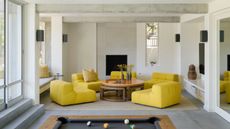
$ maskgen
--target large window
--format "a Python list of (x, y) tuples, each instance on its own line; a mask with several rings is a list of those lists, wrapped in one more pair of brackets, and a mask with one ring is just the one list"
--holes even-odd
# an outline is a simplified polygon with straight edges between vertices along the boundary
[(146, 65), (148, 66), (150, 66), (148, 65), (153, 66), (158, 63), (158, 57), (159, 53), (158, 49), (159, 45), (158, 39), (159, 35), (159, 28), (158, 23), (147, 23), (146, 26)]
[[(5, 0), (0, 0), (0, 110), (4, 109), (9, 106), (12, 105), (17, 102), (22, 98), (22, 12), (21, 5)], [(8, 4), (6, 9), (4, 5)]]

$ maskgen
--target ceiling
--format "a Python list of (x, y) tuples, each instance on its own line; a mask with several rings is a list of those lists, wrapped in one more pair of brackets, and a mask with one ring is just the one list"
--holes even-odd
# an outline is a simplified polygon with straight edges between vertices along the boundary
[(177, 3), (185, 3), (183, 4), (190, 3), (208, 3), (214, 0), (25, 0), (28, 2), (34, 2), (38, 4), (137, 4), (154, 3), (161, 3), (165, 4), (166, 3), (170, 4)]
[[(42, 19), (44, 20), (51, 19), (46, 17), (49, 17), (53, 15), (58, 15), (63, 16), (63, 22), (93, 22), (91, 21), (99, 22), (107, 22), (111, 21), (124, 22), (131, 22), (129, 21), (138, 22), (151, 22), (156, 21), (161, 22), (159, 21), (166, 22), (180, 22), (180, 16), (184, 14), (204, 14), (208, 12), (208, 3), (214, 0), (35, 0), (37, 4), (37, 13), (38, 11)], [(34, 0), (25, 0), (29, 2), (34, 1)]]

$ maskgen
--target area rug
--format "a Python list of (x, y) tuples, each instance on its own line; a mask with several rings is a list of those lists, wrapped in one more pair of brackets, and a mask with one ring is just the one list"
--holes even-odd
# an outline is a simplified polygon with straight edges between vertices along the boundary
[(49, 96), (44, 97), (41, 99), (41, 103), (46, 105), (45, 106), (46, 110), (146, 110), (152, 111), (151, 110), (189, 110), (195, 110), (200, 109), (194, 105), (189, 99), (182, 95), (181, 99), (181, 103), (176, 105), (171, 106), (167, 108), (161, 109), (147, 106), (136, 104), (133, 103), (129, 101), (125, 102), (113, 102), (101, 100), (99, 98), (99, 94), (97, 94), (98, 101), (91, 103), (80, 104), (67, 106), (61, 106), (55, 103), (50, 100)]

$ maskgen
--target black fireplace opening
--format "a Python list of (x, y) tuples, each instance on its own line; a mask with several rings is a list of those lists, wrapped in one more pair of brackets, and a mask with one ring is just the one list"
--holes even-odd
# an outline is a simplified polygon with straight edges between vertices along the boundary
[(106, 76), (109, 76), (112, 70), (113, 71), (119, 71), (119, 68), (116, 66), (119, 64), (126, 64), (127, 66), (127, 55), (106, 55)]

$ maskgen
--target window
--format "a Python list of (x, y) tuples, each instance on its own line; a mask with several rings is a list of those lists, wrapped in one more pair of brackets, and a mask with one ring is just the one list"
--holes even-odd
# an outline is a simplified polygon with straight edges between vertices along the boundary
[(158, 40), (159, 32), (159, 27), (158, 23), (147, 23), (146, 26), (146, 66), (155, 66), (153, 65), (157, 64), (158, 60), (158, 55), (159, 51), (158, 50), (159, 44)]
[[(17, 102), (22, 98), (22, 12), (21, 5), (16, 4), (10, 1), (0, 0), (0, 110), (4, 109), (9, 106), (12, 105)], [(8, 5), (6, 9), (5, 7), (6, 3)]]
[(5, 103), (5, 99), (4, 101), (5, 94), (4, 79), (5, 78), (4, 75), (4, 52), (5, 48), (4, 50), (5, 38), (5, 23), (4, 8), (4, 0), (0, 0), (0, 110), (4, 109)]

